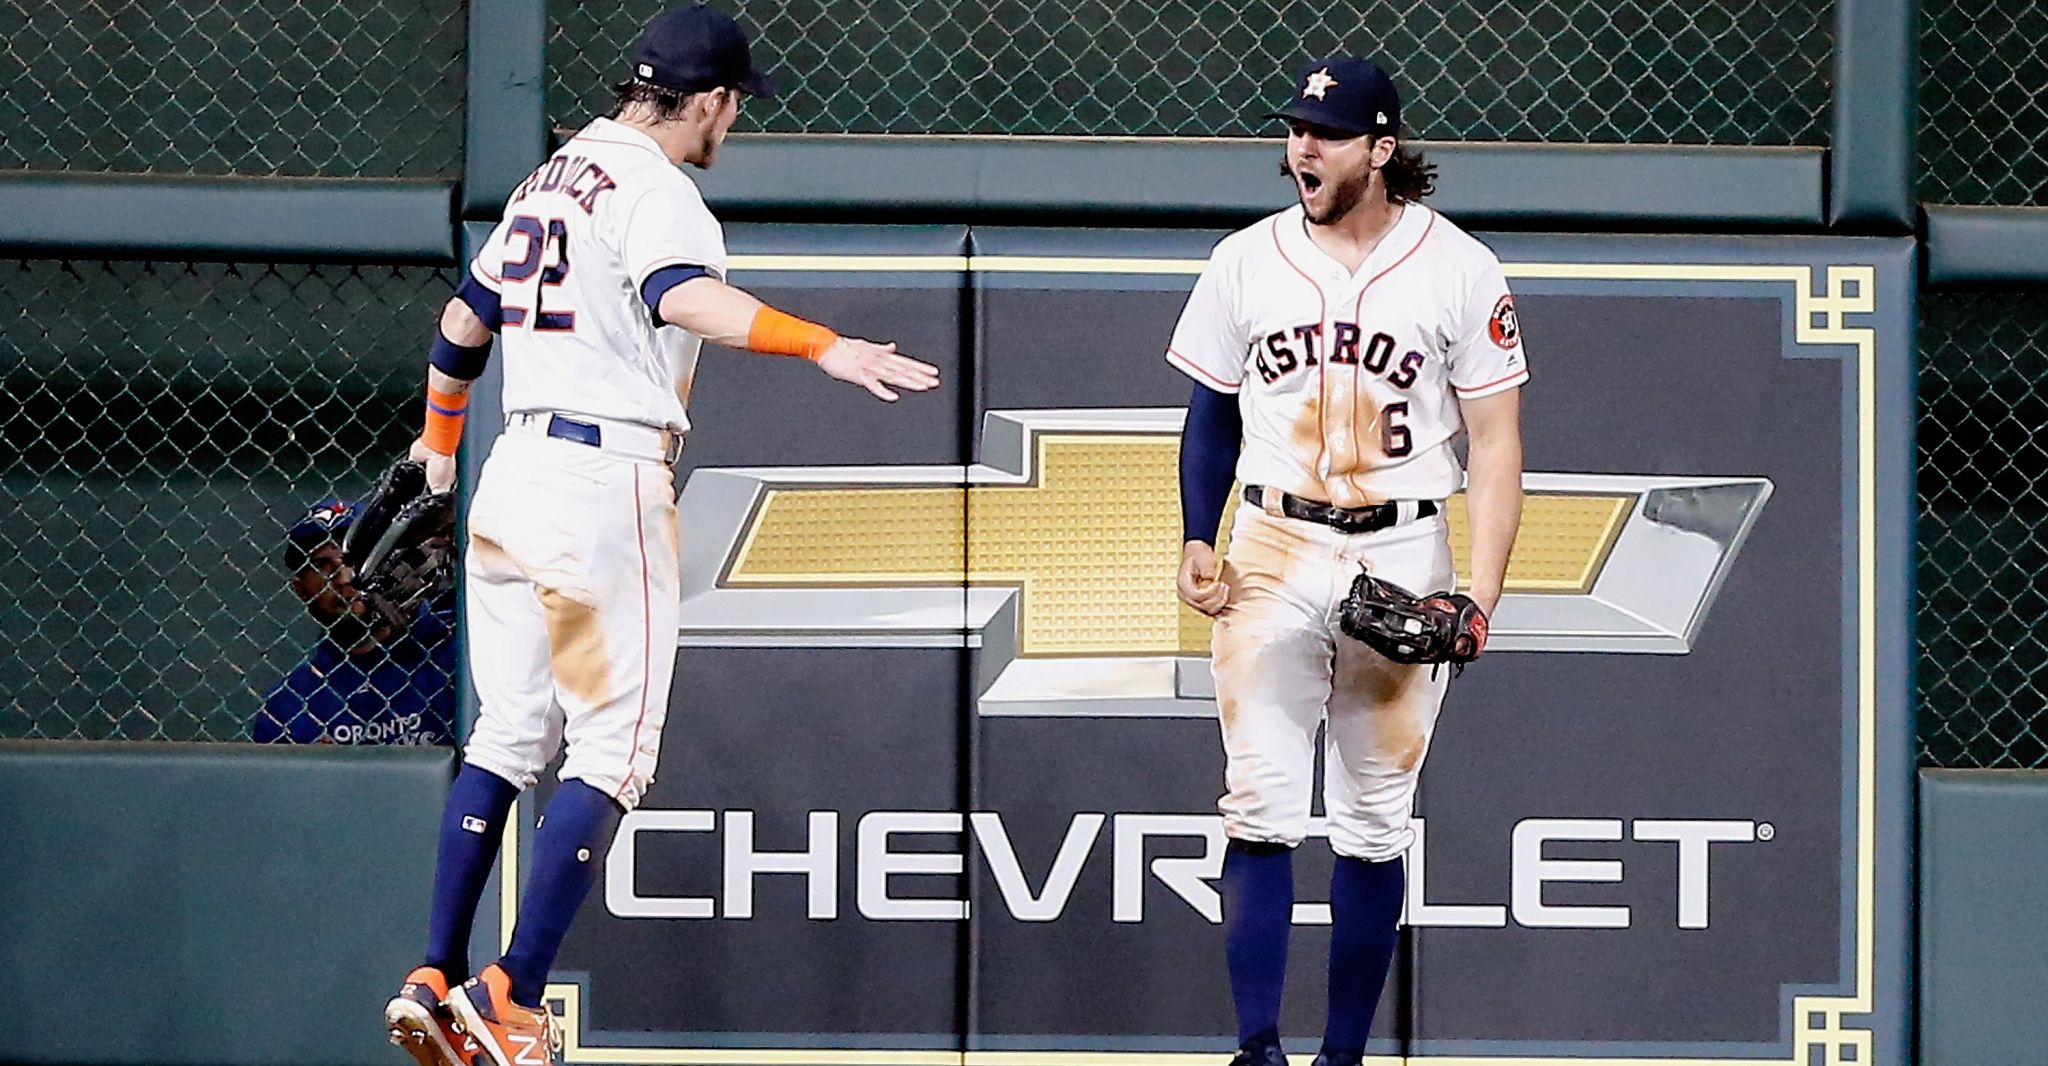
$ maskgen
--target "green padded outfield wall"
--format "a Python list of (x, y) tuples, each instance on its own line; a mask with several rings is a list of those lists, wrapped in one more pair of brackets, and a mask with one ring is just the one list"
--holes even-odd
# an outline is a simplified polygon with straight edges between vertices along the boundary
[(162, 1066), (389, 1066), (392, 1054), (376, 1021), (382, 1002), (421, 949), (440, 806), (452, 767), (447, 751), (387, 749), (280, 749), (221, 744), (102, 744), (0, 741), (0, 974), (0, 1062)]
[(2048, 883), (2042, 876), (2048, 858), (2048, 773), (2018, 770), (1983, 771), (1922, 770), (1919, 781), (1919, 1045), (1921, 1066), (1956, 1066), (2032, 1062), (2048, 1042), (2048, 1016), (2039, 1007), (2039, 993), (2048, 983)]

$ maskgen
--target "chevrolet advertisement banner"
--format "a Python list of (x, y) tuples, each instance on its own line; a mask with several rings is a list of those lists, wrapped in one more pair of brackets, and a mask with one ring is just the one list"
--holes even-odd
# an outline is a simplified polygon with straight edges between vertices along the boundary
[[(1221, 769), (1205, 619), (1177, 605), (1177, 439), (1190, 384), (1160, 358), (1181, 303), (1217, 234), (936, 228), (733, 228), (733, 279), (780, 306), (940, 364), (942, 389), (882, 406), (798, 362), (708, 350), (693, 389), (693, 434), (680, 471), (684, 566), (678, 665), (659, 774), (642, 807), (627, 817), (550, 986), (573, 1063), (1221, 1066), (1235, 1043), (1219, 923)], [(1875, 240), (1506, 237), (1492, 240), (1514, 288), (1533, 369), (1524, 404), (1528, 507), (1487, 655), (1453, 683), (1421, 783), (1403, 941), (1369, 1047), (1372, 1063), (1906, 1063), (1906, 836), (1911, 753), (1905, 698), (1911, 470), (1910, 244)], [(1284, 1035), (1311, 1052), (1322, 1030), (1329, 850), (1316, 839), (1302, 849)], [(550, 781), (506, 844), (518, 864)], [(1453, 548), (1464, 559), (1462, 499), (1451, 499)], [(507, 929), (518, 890), (494, 897)]]

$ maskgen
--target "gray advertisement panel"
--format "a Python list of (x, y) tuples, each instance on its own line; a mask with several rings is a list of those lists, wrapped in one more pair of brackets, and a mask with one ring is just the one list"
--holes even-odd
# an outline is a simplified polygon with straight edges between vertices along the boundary
[[(685, 575), (677, 677), (659, 777), (610, 853), (604, 879), (561, 953), (553, 996), (567, 1023), (571, 1063), (1184, 1064), (1222, 1062), (1233, 1041), (1219, 918), (1221, 768), (1204, 621), (1175, 604), (1177, 429), (1190, 384), (1159, 355), (1214, 233), (816, 228), (734, 230), (734, 279), (786, 307), (940, 363), (946, 388), (887, 408), (794, 362), (709, 351), (697, 381), (682, 493)], [(1529, 506), (1488, 655), (1454, 683), (1422, 781), (1404, 941), (1370, 1045), (1375, 1062), (1905, 1062), (1906, 578), (1910, 547), (1910, 244), (1846, 239), (1507, 238), (1492, 239), (1515, 289), (1535, 378), (1524, 394)], [(1316, 1046), (1327, 945), (1327, 847), (1303, 847), (1284, 1032), (1298, 1050)]]

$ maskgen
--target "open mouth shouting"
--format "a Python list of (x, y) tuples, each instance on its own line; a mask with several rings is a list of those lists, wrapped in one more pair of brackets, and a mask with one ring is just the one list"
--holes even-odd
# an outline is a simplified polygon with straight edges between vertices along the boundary
[(1320, 175), (1312, 171), (1297, 167), (1294, 174), (1300, 197), (1305, 205), (1318, 200), (1324, 188), (1324, 182)]

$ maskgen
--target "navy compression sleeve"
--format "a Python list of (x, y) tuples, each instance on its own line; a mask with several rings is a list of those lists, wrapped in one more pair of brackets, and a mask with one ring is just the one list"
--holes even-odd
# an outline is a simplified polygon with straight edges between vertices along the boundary
[[(463, 381), (472, 381), (479, 377), (487, 365), (493, 347), (489, 341), (475, 346), (458, 345), (443, 335), (437, 325), (429, 351), (429, 364), (451, 377)], [(494, 334), (501, 330), (503, 315), (499, 294), (486, 288), (467, 272), (455, 295), (475, 313), (481, 323)]]
[(1218, 527), (1235, 475), (1243, 428), (1237, 397), (1195, 384), (1182, 434), (1179, 469), (1184, 539), (1215, 544)]
[(649, 312), (652, 323), (656, 328), (671, 324), (662, 319), (660, 312), (660, 302), (669, 290), (684, 282), (698, 277), (715, 276), (711, 271), (701, 266), (687, 265), (672, 265), (653, 271), (641, 285), (641, 297)]
[(494, 333), (501, 331), (503, 314), (500, 294), (487, 288), (472, 275), (466, 273), (455, 295), (470, 307), (485, 327)]

